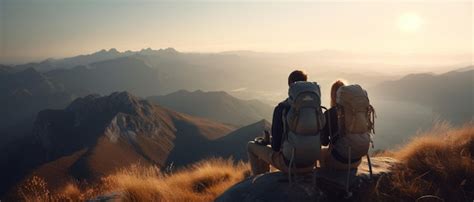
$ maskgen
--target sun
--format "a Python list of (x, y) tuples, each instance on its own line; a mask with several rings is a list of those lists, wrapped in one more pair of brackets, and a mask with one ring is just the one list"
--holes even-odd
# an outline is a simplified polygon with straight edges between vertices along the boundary
[(400, 16), (398, 20), (398, 25), (400, 29), (401, 30), (405, 32), (415, 32), (419, 31), (423, 22), (423, 21), (419, 15), (415, 13), (405, 13), (401, 15)]

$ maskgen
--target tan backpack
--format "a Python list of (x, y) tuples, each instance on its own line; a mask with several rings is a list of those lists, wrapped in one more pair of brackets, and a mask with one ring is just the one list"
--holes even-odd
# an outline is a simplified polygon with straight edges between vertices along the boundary
[(370, 145), (372, 142), (371, 135), (374, 131), (374, 123), (375, 113), (374, 109), (370, 104), (367, 92), (358, 85), (349, 85), (347, 86), (343, 86), (338, 89), (336, 99), (339, 133), (333, 146), (333, 150), (332, 152), (333, 156), (338, 158), (338, 160), (353, 163), (359, 161), (362, 157), (367, 155)]

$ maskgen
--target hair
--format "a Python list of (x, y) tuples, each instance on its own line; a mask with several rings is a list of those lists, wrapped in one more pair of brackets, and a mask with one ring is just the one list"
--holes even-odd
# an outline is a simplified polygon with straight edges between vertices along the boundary
[(288, 85), (290, 85), (295, 82), (300, 81), (307, 81), (307, 75), (304, 71), (300, 70), (296, 70), (292, 72), (291, 72), (288, 78)]
[(337, 91), (340, 87), (345, 86), (344, 82), (340, 80), (335, 81), (332, 85), (331, 90), (331, 107), (337, 106), (336, 105), (336, 103)]

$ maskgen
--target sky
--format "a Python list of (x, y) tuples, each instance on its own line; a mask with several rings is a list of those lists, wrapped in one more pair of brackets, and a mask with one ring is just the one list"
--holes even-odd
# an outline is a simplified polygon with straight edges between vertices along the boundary
[(190, 52), (215, 52), (235, 50), (249, 50), (267, 52), (293, 52), (323, 50), (337, 50), (370, 53), (381, 53), (412, 54), (416, 53), (451, 54), (473, 54), (473, 1), (375, 1), (260, 1), (194, 1), (94, 0), (0, 0), (0, 63), (14, 63), (70, 56), (94, 52), (103, 49), (116, 48), (121, 51), (128, 50), (137, 50), (150, 47), (154, 49), (173, 47), (179, 51)]

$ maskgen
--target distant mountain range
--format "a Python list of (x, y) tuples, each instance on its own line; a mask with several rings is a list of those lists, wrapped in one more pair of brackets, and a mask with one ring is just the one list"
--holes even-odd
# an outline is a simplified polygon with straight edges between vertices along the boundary
[[(68, 83), (69, 86), (86, 88), (92, 92), (108, 94), (117, 90), (113, 88), (110, 80), (102, 82), (110, 86), (98, 87), (102, 92), (95, 91), (94, 87), (95, 81), (93, 77), (90, 85), (75, 82), (79, 77), (88, 82), (91, 76), (86, 74), (94, 74), (98, 72), (103, 72), (100, 77), (107, 78), (110, 74), (112, 78), (121, 71), (126, 75), (137, 69), (135, 74), (131, 74), (130, 78), (122, 81), (127, 89), (123, 89), (140, 96), (164, 95), (181, 89), (213, 91), (219, 90), (230, 91), (237, 89), (245, 89), (252, 92), (238, 95), (251, 95), (245, 98), (256, 98), (263, 91), (273, 91), (286, 88), (286, 80), (289, 72), (297, 68), (303, 68), (310, 73), (311, 79), (327, 86), (336, 79), (342, 77), (351, 79), (351, 81), (367, 83), (371, 85), (395, 77), (391, 75), (386, 75), (377, 71), (365, 69), (363, 65), (358, 65), (355, 71), (345, 60), (355, 58), (349, 54), (336, 51), (323, 51), (304, 54), (276, 54), (249, 52), (198, 53), (187, 53), (179, 52), (172, 48), (153, 50), (149, 48), (138, 51), (128, 51), (120, 52), (115, 49), (103, 50), (90, 54), (61, 59), (50, 59), (37, 63), (30, 63), (22, 65), (6, 66), (15, 71), (19, 71), (29, 68), (34, 68), (38, 71), (45, 73), (55, 70), (60, 70), (49, 74), (56, 79), (63, 81), (72, 79), (69, 75), (88, 70), (78, 75)], [(136, 79), (133, 75), (141, 75), (146, 72), (147, 77), (139, 77), (143, 81), (128, 81)], [(117, 66), (116, 73), (111, 69)], [(137, 85), (141, 82), (144, 85)], [(128, 69), (123, 69), (126, 65)], [(373, 64), (369, 66), (377, 66)]]
[[(227, 66), (235, 64), (243, 67), (251, 65), (254, 67), (263, 67), (270, 64), (275, 70), (281, 68), (298, 66), (302, 67), (311, 72), (318, 73), (321, 67), (334, 70), (338, 72), (356, 73), (363, 68), (363, 72), (379, 72), (388, 71), (394, 74), (404, 74), (415, 71), (420, 72), (435, 71), (436, 73), (447, 71), (454, 66), (464, 66), (472, 64), (472, 54), (401, 54), (384, 52), (378, 53), (369, 53), (335, 50), (303, 51), (304, 52), (273, 52), (237, 51), (230, 51), (214, 53), (189, 53), (179, 52), (172, 48), (154, 50), (150, 48), (143, 49), (136, 51), (118, 51), (115, 47), (107, 50), (105, 49), (89, 54), (85, 54), (66, 58), (54, 59), (50, 58), (40, 62), (35, 62), (14, 66), (18, 69), (25, 69), (29, 67), (33, 67), (42, 72), (60, 68), (70, 68), (81, 65), (85, 65), (96, 62), (130, 56), (139, 56), (164, 57), (159, 60), (167, 59), (173, 59), (175, 62), (179, 60), (187, 64), (210, 66)], [(232, 58), (237, 58), (240, 60), (232, 60)]]
[(71, 69), (59, 69), (50, 71), (45, 74), (53, 80), (63, 84), (65, 88), (74, 91), (85, 90), (96, 93), (107, 94), (117, 91), (128, 91), (141, 96), (160, 93), (163, 85), (157, 70), (152, 68), (141, 60), (134, 58), (124, 57), (93, 63), (86, 66), (77, 66)]
[(148, 97), (147, 100), (176, 111), (181, 112), (195, 116), (207, 118), (212, 120), (235, 125), (247, 125), (263, 119), (271, 120), (273, 111), (273, 107), (257, 100), (244, 100), (238, 99), (223, 91), (207, 92), (199, 90), (192, 92), (185, 90), (181, 90), (173, 93), (161, 96), (156, 96)]
[(157, 50), (153, 50), (149, 48), (138, 51), (130, 51), (120, 52), (115, 49), (116, 48), (112, 48), (108, 50), (103, 49), (94, 53), (59, 59), (47, 59), (43, 61), (39, 62), (35, 62), (12, 66), (13, 68), (21, 71), (28, 68), (34, 68), (38, 71), (45, 72), (57, 69), (67, 69), (72, 68), (78, 66), (83, 66), (102, 61), (115, 59), (117, 58), (135, 55), (145, 55), (167, 53), (172, 52), (176, 52), (173, 48), (161, 49)]
[(376, 95), (382, 97), (396, 100), (409, 101), (432, 107), (434, 111), (440, 114), (442, 118), (457, 123), (463, 123), (474, 119), (474, 66), (469, 66), (438, 75), (432, 74), (414, 74), (408, 75), (398, 80), (385, 82), (377, 86), (374, 90)]
[(171, 163), (176, 166), (182, 166), (199, 160), (203, 158), (217, 155), (227, 157), (234, 156), (236, 160), (246, 159), (245, 150), (247, 141), (263, 134), (263, 130), (269, 130), (268, 123), (263, 122), (238, 130), (233, 126), (172, 111), (136, 97), (123, 91), (106, 96), (91, 95), (74, 100), (69, 106), (61, 110), (44, 110), (39, 112), (34, 125), (32, 137), (25, 139), (14, 147), (5, 148), (0, 151), (7, 156), (0, 155), (1, 177), (7, 185), (1, 184), (3, 189), (12, 185), (24, 176), (38, 175), (47, 179), (53, 187), (58, 186), (68, 178), (95, 180), (118, 169), (135, 163), (150, 164), (165, 167)]

